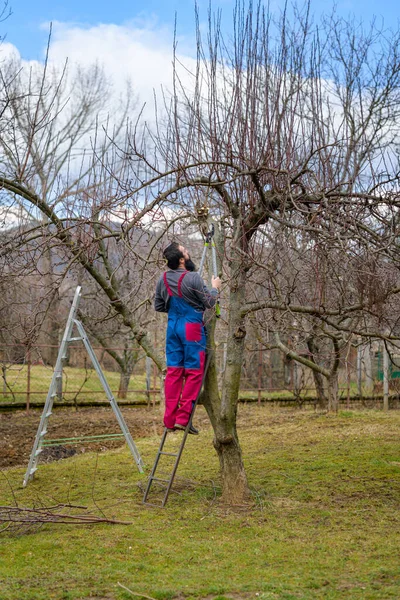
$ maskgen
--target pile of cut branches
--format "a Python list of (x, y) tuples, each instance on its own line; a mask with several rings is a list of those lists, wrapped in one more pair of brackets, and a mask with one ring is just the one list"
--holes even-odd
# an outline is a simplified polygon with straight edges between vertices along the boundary
[(29, 508), (17, 506), (0, 506), (0, 523), (6, 524), (0, 531), (0, 533), (7, 530), (16, 533), (26, 533), (37, 529), (46, 523), (77, 524), (96, 524), (100, 523), (119, 524), (131, 524), (129, 522), (110, 519), (104, 516), (97, 516), (91, 513), (81, 514), (83, 513), (76, 514), (75, 510), (87, 510), (88, 507), (69, 504), (58, 504), (54, 506)]

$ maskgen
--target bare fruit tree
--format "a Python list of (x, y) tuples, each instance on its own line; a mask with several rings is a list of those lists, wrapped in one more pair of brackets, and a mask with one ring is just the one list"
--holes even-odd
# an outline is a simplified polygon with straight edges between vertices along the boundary
[[(258, 317), (260, 323), (271, 318), (277, 346), (288, 353), (279, 331), (292, 333), (295, 319), (308, 349), (308, 358), (298, 350), (291, 355), (326, 380), (329, 409), (337, 410), (337, 373), (341, 356), (351, 342), (353, 335), (398, 340), (397, 321), (389, 316), (398, 301), (398, 166), (397, 151), (400, 103), (399, 32), (381, 31), (374, 22), (367, 28), (331, 15), (316, 26), (312, 23), (308, 4), (276, 19), (259, 3), (253, 8), (237, 2), (231, 36), (223, 37), (218, 16), (210, 14), (209, 29), (204, 40), (198, 28), (198, 60), (189, 84), (176, 59), (173, 95), (161, 135), (153, 134), (151, 152), (146, 152), (137, 136), (131, 135), (129, 151), (133, 174), (145, 173), (147, 194), (155, 190), (195, 215), (198, 205), (205, 202), (219, 230), (218, 243), (220, 264), (225, 280), (227, 324), (227, 360), (220, 389), (214, 362), (208, 373), (204, 401), (215, 432), (214, 444), (220, 460), (225, 501), (240, 502), (249, 494), (236, 427), (237, 403), (248, 319)], [(373, 274), (384, 264), (389, 276), (382, 285)], [(278, 234), (290, 242), (291, 252), (278, 246)], [(390, 334), (381, 332), (384, 319), (390, 326)], [(316, 254), (322, 266), (316, 281)], [(364, 272), (371, 287), (362, 285)]]
[[(197, 61), (190, 69), (175, 56), (171, 96), (164, 93), (155, 128), (134, 119), (125, 136), (109, 134), (93, 143), (89, 172), (74, 185), (63, 181), (51, 196), (44, 194), (32, 155), (33, 141), (51, 128), (52, 119), (49, 112), (24, 143), (17, 173), (5, 160), (0, 180), (4, 195), (32, 208), (45, 219), (47, 236), (62, 248), (66, 260), (84, 270), (104, 296), (109, 307), (161, 370), (164, 364), (149, 338), (143, 302), (150, 298), (163, 240), (176, 222), (190, 226), (207, 212), (216, 226), (219, 266), (224, 278), (223, 309), (226, 322), (226, 362), (219, 387), (214, 353), (212, 357), (202, 398), (214, 430), (214, 445), (220, 460), (224, 501), (235, 504), (249, 500), (249, 489), (236, 427), (239, 389), (248, 323), (257, 324), (261, 342), (273, 332), (273, 341), (285, 354), (290, 336), (298, 343), (291, 356), (328, 380), (329, 408), (337, 408), (337, 372), (340, 358), (353, 337), (379, 337), (396, 342), (399, 338), (394, 310), (398, 312), (399, 207), (397, 142), (400, 112), (400, 33), (380, 30), (374, 22), (367, 28), (333, 15), (314, 25), (307, 5), (276, 18), (260, 4), (248, 6), (239, 0), (234, 11), (232, 32), (224, 37), (218, 15), (210, 14), (208, 33), (197, 29)], [(142, 283), (137, 301), (125, 293), (122, 274), (128, 253), (136, 257), (136, 275)], [(214, 345), (215, 318), (208, 318), (210, 347)], [(150, 232), (145, 246), (137, 246), (137, 238)], [(374, 275), (384, 267), (384, 284)], [(309, 349), (306, 357), (300, 345)]]

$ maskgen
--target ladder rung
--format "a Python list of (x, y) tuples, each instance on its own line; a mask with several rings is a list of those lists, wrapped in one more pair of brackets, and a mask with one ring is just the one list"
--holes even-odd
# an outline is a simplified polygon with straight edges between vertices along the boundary
[(62, 375), (60, 374), (58, 374), (54, 377), (57, 379), (62, 379)]
[(45, 416), (47, 418), (48, 418), (52, 415), (52, 411), (48, 411)]
[(178, 453), (165, 452), (161, 451), (158, 453), (161, 455), (173, 456), (177, 457), (178, 455)]
[(47, 433), (47, 430), (43, 430), (40, 434), (40, 437), (44, 437)]
[(43, 450), (44, 449), (40, 448), (36, 450), (35, 455), (36, 456), (38, 456)]
[(34, 474), (36, 472), (37, 468), (38, 467), (34, 467), (30, 470), (29, 474), (30, 476)]
[(66, 341), (69, 341), (67, 342), (80, 341), (84, 339), (81, 337), (72, 337), (74, 338), (70, 338)]

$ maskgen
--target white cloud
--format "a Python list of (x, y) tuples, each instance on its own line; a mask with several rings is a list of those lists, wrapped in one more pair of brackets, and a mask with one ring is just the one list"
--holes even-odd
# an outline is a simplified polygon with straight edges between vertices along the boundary
[(12, 44), (7, 42), (3, 42), (1, 45), (1, 61), (10, 60), (10, 59), (19, 60), (20, 58), (20, 54), (17, 48), (13, 45)]
[[(126, 83), (129, 80), (140, 105), (146, 103), (145, 117), (150, 119), (153, 113), (154, 89), (159, 96), (161, 87), (171, 91), (172, 81), (173, 34), (167, 28), (153, 26), (150, 22), (145, 26), (138, 26), (134, 23), (125, 25), (101, 24), (87, 28), (75, 24), (71, 24), (53, 23), (53, 31), (50, 55), (51, 63), (61, 66), (67, 58), (71, 65), (77, 64), (87, 66), (96, 62), (104, 67), (106, 75), (112, 79), (114, 89), (116, 93), (125, 93)], [(195, 67), (195, 60), (188, 54), (181, 54), (178, 59), (191, 69)], [(182, 77), (190, 78), (187, 74)]]
[[(172, 90), (173, 68), (173, 31), (153, 21), (135, 21), (124, 25), (106, 24), (97, 24), (90, 27), (74, 23), (53, 22), (50, 52), (50, 66), (54, 66), (60, 73), (67, 59), (69, 75), (64, 96), (69, 99), (64, 110), (57, 118), (61, 126), (74, 110), (74, 90), (70, 90), (70, 85), (74, 80), (74, 71), (77, 65), (87, 67), (95, 63), (103, 67), (107, 78), (113, 83), (111, 89), (107, 90), (108, 95), (106, 109), (110, 116), (110, 131), (114, 121), (119, 119), (120, 98), (126, 96), (128, 80), (131, 85), (135, 109), (131, 111), (130, 116), (134, 121), (140, 107), (146, 104), (142, 117), (151, 125), (154, 121), (154, 91), (157, 95), (157, 107), (159, 111), (162, 107), (161, 87), (165, 91)], [(40, 74), (44, 63), (22, 60), (18, 49), (10, 43), (3, 43), (0, 49), (0, 65), (12, 61), (22, 66), (21, 77), (29, 78), (31, 69)], [(191, 78), (187, 70), (195, 70), (196, 62), (192, 56), (191, 39), (182, 37), (178, 41), (181, 51), (178, 55), (178, 61), (186, 67), (179, 67), (181, 80), (191, 88)], [(80, 148), (91, 149), (91, 131), (80, 142)], [(49, 30), (48, 22), (41, 27)], [(43, 46), (43, 58), (47, 50)], [(101, 118), (106, 118), (103, 110)], [(75, 163), (70, 163), (70, 171)], [(78, 155), (79, 169), (81, 160)]]
[(34, 60), (28, 61), (22, 61), (20, 53), (17, 47), (12, 44), (7, 42), (3, 42), (0, 46), (0, 67), (4, 64), (11, 61), (18, 63), (20, 62), (26, 67), (36, 67), (41, 66), (39, 62)]

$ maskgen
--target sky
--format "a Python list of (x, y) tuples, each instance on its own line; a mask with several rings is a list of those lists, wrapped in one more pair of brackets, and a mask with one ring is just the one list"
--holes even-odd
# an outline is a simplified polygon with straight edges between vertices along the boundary
[[(72, 0), (0, 0), (0, 5), (7, 1), (12, 14), (0, 24), (0, 37), (4, 39), (0, 51), (0, 59), (13, 51), (25, 61), (44, 61), (50, 21), (53, 25), (50, 57), (55, 64), (62, 65), (67, 57), (72, 64), (89, 65), (96, 61), (104, 67), (106, 74), (112, 78), (115, 88), (120, 93), (126, 89), (126, 79), (130, 80), (140, 103), (153, 103), (153, 91), (170, 85), (172, 67), (171, 62), (174, 21), (177, 16), (178, 54), (183, 63), (189, 65), (195, 56), (194, 33), (194, 0)], [(396, 25), (400, 15), (398, 0), (336, 0), (337, 12), (346, 17), (353, 13), (358, 18), (368, 21), (375, 15), (388, 26)], [(213, 8), (222, 10), (224, 26), (228, 31), (235, 0), (212, 0)], [(312, 0), (311, 9), (317, 19), (323, 10), (329, 11), (335, 0)], [(206, 23), (209, 0), (197, 0), (201, 23)], [(268, 0), (272, 11), (281, 10), (284, 0)]]
[[(154, 30), (167, 30), (172, 33), (176, 14), (182, 35), (193, 33), (194, 15), (194, 3), (189, 0), (147, 0), (140, 2), (136, 0), (70, 0), (8, 0), (12, 13), (11, 17), (5, 21), (0, 29), (2, 35), (6, 34), (6, 41), (16, 45), (24, 59), (38, 59), (42, 58), (50, 21), (57, 22), (68, 27), (90, 28), (101, 24), (128, 27), (148, 27)], [(217, 8), (222, 8), (230, 13), (234, 4), (234, 0), (214, 0), (213, 5)], [(208, 0), (198, 0), (198, 5), (201, 11), (206, 15)]]
[[(48, 24), (52, 21), (63, 25), (64, 30), (73, 27), (84, 29), (94, 27), (102, 24), (129, 27), (145, 27), (155, 31), (162, 30), (164, 38), (167, 32), (172, 33), (174, 20), (177, 13), (179, 35), (191, 36), (193, 32), (194, 13), (192, 0), (146, 0), (141, 2), (132, 0), (0, 0), (0, 2), (8, 1), (12, 14), (6, 21), (0, 24), (0, 35), (6, 35), (6, 41), (16, 46), (23, 58), (29, 60), (42, 58), (48, 32)], [(383, 17), (387, 26), (397, 22), (400, 16), (400, 10), (398, 0), (336, 0), (339, 14), (346, 16), (350, 14), (368, 20), (374, 16)], [(220, 8), (227, 19), (231, 14), (236, 0), (213, 0), (213, 7)], [(317, 14), (333, 5), (333, 0), (313, 0), (312, 11)], [(201, 16), (206, 17), (208, 0), (197, 0)], [(284, 6), (282, 0), (269, 0), (273, 9)]]

